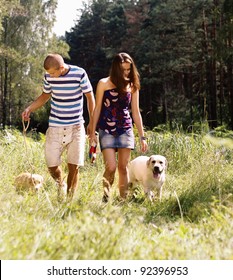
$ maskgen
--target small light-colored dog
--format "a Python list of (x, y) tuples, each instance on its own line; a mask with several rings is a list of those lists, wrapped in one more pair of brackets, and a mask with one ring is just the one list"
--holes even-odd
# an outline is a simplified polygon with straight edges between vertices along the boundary
[(151, 201), (155, 199), (153, 191), (156, 190), (158, 195), (159, 200), (161, 201), (162, 193), (162, 188), (165, 181), (165, 173), (167, 166), (167, 160), (164, 156), (160, 155), (151, 155), (150, 157), (146, 156), (140, 156), (136, 158), (129, 163), (129, 189), (134, 183), (138, 182), (143, 185), (143, 188), (145, 193)]
[(16, 189), (16, 191), (20, 192), (21, 191), (25, 191), (36, 192), (40, 189), (42, 188), (44, 179), (43, 178), (42, 176), (38, 174), (34, 174), (27, 172), (23, 173), (22, 173), (15, 178), (14, 185)]

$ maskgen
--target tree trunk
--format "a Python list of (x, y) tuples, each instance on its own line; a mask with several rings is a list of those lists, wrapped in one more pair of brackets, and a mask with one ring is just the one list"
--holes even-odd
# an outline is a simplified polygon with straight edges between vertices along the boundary
[(232, 77), (233, 73), (232, 60), (230, 59), (229, 63), (228, 61), (227, 70), (228, 74), (227, 87), (229, 91), (230, 99), (230, 119), (231, 117), (230, 124), (232, 131), (233, 129), (233, 79)]
[(3, 88), (2, 103), (2, 110), (3, 108), (2, 117), (2, 123), (3, 129), (5, 129), (7, 122), (7, 109), (6, 104), (8, 88), (8, 63), (7, 59), (4, 59), (4, 84)]

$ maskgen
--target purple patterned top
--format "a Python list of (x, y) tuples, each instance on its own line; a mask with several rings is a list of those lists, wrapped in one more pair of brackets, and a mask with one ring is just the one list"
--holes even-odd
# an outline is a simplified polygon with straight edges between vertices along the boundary
[(131, 99), (131, 93), (127, 92), (126, 94), (120, 94), (114, 89), (108, 89), (104, 93), (102, 104), (102, 108), (98, 124), (98, 128), (110, 134), (115, 136), (123, 134), (126, 131), (132, 128), (132, 120), (130, 115), (129, 110)]

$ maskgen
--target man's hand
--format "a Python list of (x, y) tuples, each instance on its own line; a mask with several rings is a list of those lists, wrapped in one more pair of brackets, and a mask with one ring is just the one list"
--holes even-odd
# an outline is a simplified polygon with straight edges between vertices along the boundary
[(30, 120), (30, 116), (31, 112), (29, 108), (26, 108), (22, 113), (22, 120), (27, 121), (29, 121)]

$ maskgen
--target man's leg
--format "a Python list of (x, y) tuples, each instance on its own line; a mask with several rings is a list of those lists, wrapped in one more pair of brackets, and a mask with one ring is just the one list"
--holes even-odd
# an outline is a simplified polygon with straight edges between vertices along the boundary
[(62, 173), (61, 167), (60, 166), (56, 166), (54, 167), (50, 167), (48, 168), (49, 172), (55, 181), (56, 181), (58, 189), (58, 200), (59, 202), (63, 202), (65, 200), (67, 193), (67, 186), (65, 182), (63, 182)]
[(67, 199), (71, 201), (74, 195), (77, 188), (78, 188), (79, 174), (79, 169), (78, 165), (68, 163), (68, 169), (69, 171), (67, 181)]
[(49, 172), (54, 180), (59, 184), (61, 185), (62, 183), (62, 171), (60, 166), (56, 166), (54, 167), (48, 167)]
[(79, 167), (84, 165), (85, 151), (85, 129), (83, 124), (81, 125), (75, 125), (72, 129), (72, 140), (67, 147), (67, 164), (68, 168), (67, 187), (67, 197), (69, 201), (71, 201), (74, 195), (77, 188), (78, 188), (79, 178)]

